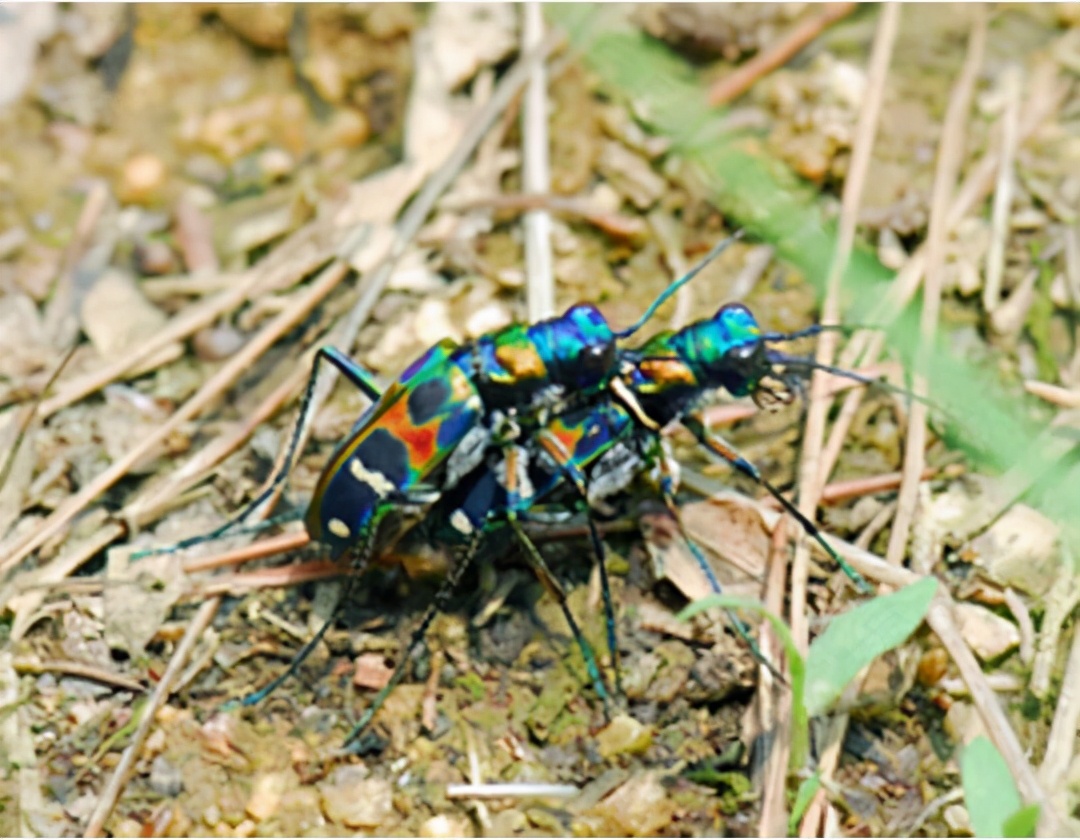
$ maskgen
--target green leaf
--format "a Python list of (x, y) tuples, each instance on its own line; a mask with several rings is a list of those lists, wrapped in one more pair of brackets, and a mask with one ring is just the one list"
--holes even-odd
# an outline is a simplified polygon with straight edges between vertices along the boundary
[(806, 707), (810, 717), (825, 712), (840, 695), (851, 680), (878, 656), (904, 642), (923, 620), (938, 586), (935, 578), (926, 578), (892, 594), (878, 597), (832, 619), (828, 627), (810, 646), (807, 657)]
[(1035, 837), (1037, 824), (1041, 812), (1038, 804), (1031, 804), (1020, 809), (1004, 820), (1003, 828), (1003, 836), (1013, 838), (1028, 838)]
[(784, 647), (791, 678), (792, 706), (792, 725), (790, 765), (792, 769), (801, 769), (806, 763), (809, 753), (809, 721), (806, 713), (804, 700), (806, 677), (806, 667), (788, 627), (781, 618), (768, 611), (761, 603), (748, 599), (725, 595), (711, 595), (691, 603), (676, 615), (678, 619), (684, 621), (701, 612), (715, 608), (730, 610), (742, 610), (762, 615), (773, 627)]
[(795, 835), (802, 819), (814, 796), (821, 787), (821, 774), (816, 772), (801, 782), (796, 795), (789, 818), (788, 829), (789, 835)]
[(1017, 827), (1023, 829), (1031, 819), (1025, 812), (1017, 788), (1004, 759), (994, 745), (985, 736), (979, 736), (965, 747), (960, 759), (961, 778), (972, 829), (977, 837), (1028, 836), (1032, 834), (1012, 835), (1005, 832), (1006, 823), (1018, 823)]

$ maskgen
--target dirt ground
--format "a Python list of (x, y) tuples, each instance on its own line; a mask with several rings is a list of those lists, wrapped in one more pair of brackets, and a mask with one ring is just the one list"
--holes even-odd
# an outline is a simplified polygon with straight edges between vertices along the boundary
[[(723, 835), (970, 836), (973, 822), (958, 761), (966, 743), (989, 733), (1025, 803), (1039, 804), (1043, 834), (1078, 831), (1080, 647), (1074, 640), (1078, 420), (1080, 404), (1080, 6), (727, 4), (544, 8), (495, 4), (199, 5), (39, 4), (0, 9), (0, 834), (142, 836), (700, 836)], [(614, 692), (606, 710), (557, 604), (505, 538), (487, 544), (357, 747), (342, 741), (401, 659), (454, 554), (440, 542), (408, 538), (367, 572), (298, 674), (253, 708), (225, 707), (276, 677), (336, 607), (344, 585), (325, 548), (307, 543), (300, 519), (325, 463), (370, 401), (346, 381), (318, 389), (309, 435), (272, 510), (285, 524), (164, 553), (132, 554), (213, 530), (257, 496), (284, 456), (317, 346), (338, 345), (386, 384), (441, 338), (464, 341), (589, 300), (621, 328), (722, 238), (740, 227), (748, 232), (652, 318), (642, 336), (711, 316), (725, 301), (745, 301), (769, 332), (799, 331), (833, 310), (844, 323), (888, 330), (836, 333), (835, 364), (893, 387), (822, 376), (794, 403), (769, 412), (722, 392), (710, 398), (706, 419), (810, 516), (881, 594), (933, 575), (942, 594), (915, 635), (864, 670), (831, 715), (813, 720), (810, 764), (789, 770), (791, 685), (768, 674), (718, 613), (682, 622), (674, 614), (710, 591), (648, 474), (599, 514), (617, 619), (617, 661), (608, 651), (599, 573), (581, 516), (531, 528)], [(837, 615), (867, 600), (822, 552), (788, 547), (801, 531), (755, 483), (714, 461), (677, 424), (663, 433), (681, 468), (680, 517), (729, 593), (754, 599), (788, 620), (802, 649)], [(830, 260), (849, 229), (856, 249), (842, 292), (829, 291)], [(822, 784), (808, 809), (795, 793), (813, 771)], [(764, 627), (757, 636), (765, 655), (780, 662), (780, 644)], [(923, 363), (930, 407), (909, 398)]]

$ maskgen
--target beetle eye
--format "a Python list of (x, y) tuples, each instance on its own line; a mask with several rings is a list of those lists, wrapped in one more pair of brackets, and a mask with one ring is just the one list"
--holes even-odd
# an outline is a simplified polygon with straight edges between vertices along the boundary
[(609, 344), (587, 346), (581, 353), (579, 357), (580, 362), (585, 369), (590, 372), (603, 373), (610, 369), (614, 363), (614, 344)]
[(724, 362), (737, 372), (749, 378), (756, 378), (768, 371), (768, 366), (765, 356), (764, 344), (758, 340), (731, 347), (724, 355)]

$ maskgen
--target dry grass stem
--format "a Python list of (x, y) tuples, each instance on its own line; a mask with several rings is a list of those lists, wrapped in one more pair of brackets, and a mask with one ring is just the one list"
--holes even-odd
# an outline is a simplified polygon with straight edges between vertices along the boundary
[(1012, 65), (1003, 72), (1001, 82), (1005, 91), (1006, 105), (1001, 120), (1002, 133), (1001, 148), (1001, 157), (991, 215), (991, 239), (987, 250), (985, 275), (983, 291), (983, 307), (990, 316), (997, 310), (1000, 300), (1002, 279), (1004, 270), (1006, 244), (1009, 231), (1015, 177), (1015, 159), (1017, 148), (1023, 86), (1023, 71), (1019, 65)]
[[(948, 229), (948, 210), (951, 205), (964, 147), (964, 129), (978, 74), (983, 62), (987, 28), (985, 9), (979, 7), (964, 63), (950, 98), (943, 125), (932, 193), (928, 234), (920, 344), (914, 383), (916, 393), (927, 397), (924, 375), (928, 368), (935, 344), (941, 301), (942, 278)], [(904, 478), (901, 485), (897, 511), (886, 557), (897, 566), (902, 562), (915, 513), (919, 480), (924, 468), (927, 436), (926, 421), (927, 409), (923, 402), (915, 402), (912, 407), (906, 443), (903, 468)]]
[(826, 28), (855, 11), (859, 4), (852, 2), (835, 2), (823, 5), (819, 13), (802, 21), (783, 38), (744, 63), (736, 70), (716, 83), (710, 90), (708, 98), (710, 104), (716, 106), (725, 104), (746, 92), (762, 77), (785, 64), (796, 54), (821, 34)]
[(1060, 386), (1035, 380), (1025, 380), (1024, 385), (1025, 390), (1034, 396), (1060, 408), (1071, 409), (1080, 408), (1080, 390)]
[[(548, 129), (547, 73), (544, 61), (533, 64), (525, 91), (522, 109), (522, 143), (523, 147), (522, 178), (525, 192), (529, 194), (546, 194), (550, 192), (549, 134)], [(544, 208), (536, 208), (527, 212), (524, 219), (527, 304), (528, 319), (534, 323), (555, 314), (555, 297), (551, 235), (551, 217)], [(521, 7), (523, 53), (542, 44), (544, 25), (540, 4), (534, 0), (529, 0)]]
[(331, 561), (314, 561), (306, 563), (295, 563), (285, 566), (260, 569), (253, 572), (216, 576), (204, 584), (195, 587), (186, 595), (190, 599), (197, 599), (210, 596), (229, 595), (238, 596), (256, 590), (269, 588), (292, 587), (303, 583), (327, 579), (349, 573), (348, 567)]
[(578, 795), (580, 790), (572, 785), (521, 782), (523, 783), (502, 783), (452, 784), (447, 786), (446, 791), (447, 799), (523, 799), (546, 798), (568, 799)]
[(98, 667), (75, 661), (53, 660), (40, 660), (23, 657), (12, 660), (16, 672), (30, 674), (57, 673), (97, 682), (131, 692), (142, 693), (147, 689), (142, 683)]
[(1077, 729), (1080, 724), (1080, 633), (1074, 633), (1067, 664), (1065, 670), (1053, 720), (1047, 740), (1046, 752), (1039, 770), (1039, 777), (1043, 783), (1053, 790), (1065, 779), (1075, 751)]
[(106, 183), (100, 180), (94, 180), (89, 189), (71, 239), (66, 248), (60, 270), (44, 313), (44, 325), (54, 347), (62, 347), (75, 343), (79, 332), (77, 308), (78, 300), (74, 285), (76, 269), (91, 246), (92, 235), (109, 205), (110, 191)]
[(203, 632), (210, 624), (220, 604), (220, 598), (211, 598), (202, 605), (192, 619), (182, 640), (177, 646), (166, 670), (142, 712), (142, 717), (109, 781), (103, 789), (84, 831), (84, 837), (100, 837), (105, 824), (135, 766), (146, 739), (154, 724), (156, 714), (163, 706), (172, 692), (174, 685)]
[(243, 563), (301, 549), (309, 545), (311, 541), (306, 531), (295, 531), (252, 543), (209, 557), (185, 561), (182, 568), (186, 574), (193, 574), (223, 567), (239, 565)]
[[(852, 155), (849, 173), (844, 186), (836, 250), (829, 270), (821, 321), (826, 324), (839, 323), (839, 299), (840, 285), (854, 241), (859, 202), (863, 191), (876, 133), (888, 70), (899, 24), (900, 6), (890, 2), (883, 7), (870, 55), (866, 93), (852, 145)], [(826, 380), (816, 370), (811, 382), (802, 456), (799, 471), (799, 510), (812, 519), (821, 489), (827, 478), (820, 472), (820, 460), (829, 403), (824, 395)], [(797, 644), (804, 653), (810, 637), (806, 614), (809, 550), (804, 539), (798, 545), (792, 566), (791, 583), (791, 628)], [(835, 354), (837, 333), (825, 332), (819, 339), (816, 356), (818, 363), (831, 364)]]
[[(786, 783), (789, 776), (791, 755), (791, 691), (776, 681), (765, 667), (759, 669), (759, 688), (746, 715), (753, 725), (753, 735), (764, 749), (764, 764), (760, 774), (762, 785), (761, 813), (758, 825), (758, 837), (779, 837), (787, 835), (787, 808)], [(774, 519), (767, 571), (764, 602), (767, 609), (777, 615), (782, 614), (786, 588), (789, 529), (787, 517)], [(782, 643), (768, 622), (762, 622), (760, 636), (763, 654), (779, 668), (783, 663), (784, 651)]]

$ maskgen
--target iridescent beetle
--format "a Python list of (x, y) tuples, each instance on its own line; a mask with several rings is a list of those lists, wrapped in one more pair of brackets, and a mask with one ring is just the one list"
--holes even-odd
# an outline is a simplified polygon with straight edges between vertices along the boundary
[[(710, 564), (682, 527), (675, 503), (671, 475), (659, 431), (674, 420), (683, 421), (707, 448), (765, 487), (863, 590), (865, 581), (844, 562), (815, 526), (746, 460), (720, 439), (709, 434), (694, 410), (708, 392), (722, 387), (734, 396), (752, 396), (761, 406), (789, 402), (802, 385), (800, 374), (821, 366), (811, 360), (786, 355), (770, 345), (813, 335), (823, 328), (816, 326), (790, 334), (763, 332), (751, 312), (742, 304), (727, 304), (712, 317), (655, 337), (638, 349), (619, 348), (617, 376), (611, 378), (606, 389), (584, 403), (553, 416), (529, 438), (499, 450), (488, 449), (485, 462), (445, 493), (424, 522), (421, 538), (444, 543), (467, 542), (499, 525), (510, 524), (540, 577), (559, 600), (582, 651), (593, 683), (603, 686), (595, 660), (565, 606), (565, 595), (518, 523), (539, 503), (568, 488), (590, 507), (625, 488), (639, 474), (658, 465), (661, 473), (661, 493), (714, 592), (721, 589)], [(422, 619), (387, 685), (378, 693), (347, 739), (347, 743), (357, 739), (404, 673), (405, 664), (422, 641), (430, 623), (460, 579), (471, 556), (466, 553), (454, 567)], [(589, 515), (590, 537), (599, 563), (610, 650), (617, 681), (619, 675), (612, 603), (604, 563), (604, 549), (593, 520)], [(874, 382), (849, 371), (824, 368), (866, 384)], [(753, 645), (745, 626), (732, 614), (734, 629)], [(772, 666), (753, 649), (766, 667)]]
[[(512, 447), (559, 410), (603, 391), (616, 371), (616, 339), (636, 332), (677, 288), (691, 279), (734, 240), (735, 236), (719, 243), (694, 268), (664, 291), (633, 326), (618, 333), (612, 331), (597, 308), (586, 303), (573, 306), (564, 315), (531, 325), (514, 325), (459, 347), (447, 339), (431, 348), (381, 394), (365, 370), (334, 348), (320, 348), (283, 466), (268, 488), (239, 515), (214, 533), (176, 545), (180, 548), (221, 535), (263, 501), (285, 480), (299, 442), (321, 360), (329, 361), (375, 401), (336, 450), (321, 474), (304, 522), (312, 539), (327, 544), (335, 557), (359, 545), (355, 566), (364, 567), (374, 548), (388, 546), (407, 526), (422, 518), (443, 493), (480, 465), (488, 450)], [(250, 706), (263, 698), (295, 670), (296, 659), (285, 674), (240, 702)], [(296, 657), (302, 660), (330, 626), (328, 621)], [(388, 519), (398, 519), (389, 537), (379, 538), (378, 531)], [(477, 550), (479, 532), (466, 553)], [(573, 627), (573, 620), (563, 602), (564, 612)], [(598, 691), (606, 698), (598, 673)]]

